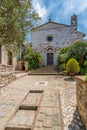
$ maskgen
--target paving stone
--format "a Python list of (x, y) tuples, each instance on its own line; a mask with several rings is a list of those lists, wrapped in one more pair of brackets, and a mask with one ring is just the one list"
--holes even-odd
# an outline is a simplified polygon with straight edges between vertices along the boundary
[(52, 116), (53, 114), (53, 108), (47, 107), (45, 113), (46, 116)]
[[(62, 130), (61, 126), (54, 126), (52, 130)], [(67, 128), (67, 130), (68, 130), (68, 129)]]
[(53, 107), (54, 106), (52, 101), (41, 101), (41, 105), (39, 106), (46, 107)]
[(37, 118), (38, 121), (43, 121), (44, 117), (44, 114), (38, 113)]
[(28, 95), (23, 102), (22, 105), (29, 105), (32, 106), (30, 105), (37, 106), (38, 106), (40, 101), (41, 95), (41, 93), (29, 93)]
[(46, 111), (47, 107), (43, 107), (41, 106), (39, 110), (39, 114), (40, 113), (44, 114)]
[(35, 123), (35, 127), (42, 127), (42, 121), (36, 121)]
[(43, 126), (48, 128), (52, 128), (53, 121), (52, 116), (45, 116), (44, 120), (43, 121)]
[(9, 130), (13, 130), (14, 129), (19, 130), (19, 128), (25, 130), (25, 129), (29, 129), (32, 125), (34, 121), (35, 115), (35, 111), (25, 110), (18, 110), (18, 111), (14, 116), (9, 123), (7, 127), (8, 129)]
[(35, 127), (34, 130), (44, 130), (44, 128), (40, 127), (42, 128), (38, 127)]

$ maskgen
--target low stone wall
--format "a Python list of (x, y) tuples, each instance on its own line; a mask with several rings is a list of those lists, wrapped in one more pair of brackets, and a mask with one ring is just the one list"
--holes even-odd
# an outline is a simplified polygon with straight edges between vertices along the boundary
[(76, 78), (76, 92), (77, 102), (77, 106), (81, 117), (86, 128), (87, 130), (87, 82), (83, 82), (85, 81), (81, 78), (76, 77), (75, 80)]
[(4, 87), (5, 86), (9, 83), (14, 80), (16, 80), (16, 77), (13, 73), (9, 72), (0, 72), (0, 88)]
[(5, 86), (12, 81), (16, 79), (16, 77), (13, 73), (13, 66), (11, 65), (5, 66), (7, 65), (0, 65), (0, 88), (4, 87)]
[(7, 65), (6, 67), (6, 71), (9, 72), (13, 72), (13, 66), (11, 65)]
[(14, 80), (16, 80), (16, 77), (13, 73), (9, 72), (0, 72), (0, 88), (2, 88)]

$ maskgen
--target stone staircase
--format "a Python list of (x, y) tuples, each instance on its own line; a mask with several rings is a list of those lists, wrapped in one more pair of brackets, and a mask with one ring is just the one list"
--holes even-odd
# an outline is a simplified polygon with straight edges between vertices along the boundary
[(51, 66), (46, 66), (38, 68), (39, 69), (32, 70), (27, 73), (30, 75), (56, 75), (60, 74), (58, 71), (56, 66), (50, 65)]

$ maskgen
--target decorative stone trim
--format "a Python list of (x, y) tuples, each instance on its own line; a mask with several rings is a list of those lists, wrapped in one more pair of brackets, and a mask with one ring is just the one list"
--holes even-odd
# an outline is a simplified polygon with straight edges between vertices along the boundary
[(76, 83), (76, 93), (77, 103), (77, 107), (78, 109), (83, 122), (87, 130), (87, 82), (84, 81), (84, 80), (77, 77), (75, 77)]

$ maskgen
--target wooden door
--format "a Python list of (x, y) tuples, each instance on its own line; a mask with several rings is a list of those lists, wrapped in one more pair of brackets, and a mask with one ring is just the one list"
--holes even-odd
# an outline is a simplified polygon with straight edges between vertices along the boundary
[(47, 65), (53, 65), (54, 55), (53, 53), (47, 53)]

